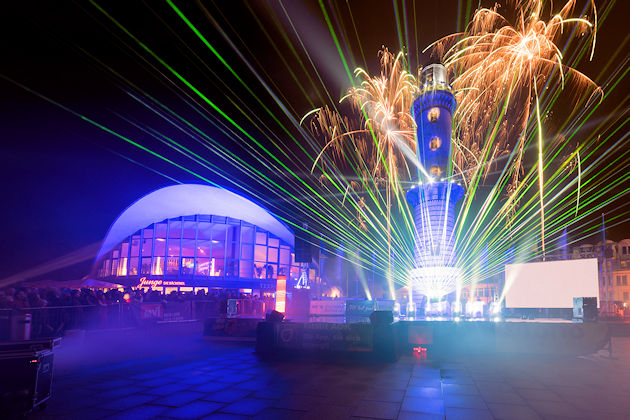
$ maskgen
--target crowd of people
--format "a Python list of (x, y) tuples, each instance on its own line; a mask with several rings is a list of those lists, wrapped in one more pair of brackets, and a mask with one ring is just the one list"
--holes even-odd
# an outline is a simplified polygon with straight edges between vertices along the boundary
[[(31, 324), (31, 338), (37, 338), (61, 336), (69, 329), (87, 329), (116, 328), (142, 325), (145, 322), (149, 322), (143, 312), (144, 304), (162, 304), (163, 320), (186, 320), (217, 316), (263, 316), (266, 308), (273, 308), (273, 298), (261, 297), (257, 295), (240, 293), (236, 290), (219, 289), (199, 290), (195, 293), (173, 291), (166, 295), (157, 290), (126, 288), (122, 290), (112, 289), (105, 291), (85, 288), (77, 289), (48, 287), (44, 288), (22, 287), (0, 288), (0, 311), (10, 311), (11, 315), (30, 314)], [(8, 325), (0, 324), (0, 340), (9, 336)]]
[(138, 303), (147, 302), (156, 303), (181, 302), (194, 300), (215, 301), (226, 301), (230, 299), (237, 299), (255, 301), (261, 300), (258, 295), (246, 294), (232, 290), (220, 289), (207, 291), (200, 289), (196, 293), (173, 291), (166, 295), (157, 290), (127, 288), (123, 290), (113, 289), (106, 291), (85, 288), (77, 289), (48, 287), (44, 288), (22, 287), (10, 287), (0, 290), (0, 309), (14, 309), (81, 306), (105, 306), (120, 303)]

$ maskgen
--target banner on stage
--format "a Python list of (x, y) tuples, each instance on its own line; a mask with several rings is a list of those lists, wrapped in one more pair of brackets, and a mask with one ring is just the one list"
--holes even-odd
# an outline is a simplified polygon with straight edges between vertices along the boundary
[(310, 315), (344, 315), (346, 312), (346, 305), (345, 301), (341, 300), (310, 300), (310, 309), (309, 311)]
[(275, 344), (278, 348), (333, 351), (371, 351), (373, 348), (373, 326), (369, 324), (340, 324), (320, 322), (312, 322), (310, 323), (280, 323), (275, 325), (276, 330), (275, 335), (276, 339)]
[(375, 304), (374, 306), (374, 301), (368, 300), (346, 300), (346, 315), (355, 316), (369, 316), (374, 310)]
[(394, 309), (394, 305), (395, 301), (393, 300), (376, 300), (375, 303), (376, 310), (383, 311), (393, 311)]

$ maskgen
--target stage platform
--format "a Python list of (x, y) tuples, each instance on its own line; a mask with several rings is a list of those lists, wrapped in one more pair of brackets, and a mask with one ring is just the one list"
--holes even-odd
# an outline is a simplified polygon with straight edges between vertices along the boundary
[(592, 354), (603, 348), (610, 342), (611, 330), (607, 323), (576, 323), (564, 320), (541, 319), (524, 321), (514, 320), (494, 322), (489, 321), (399, 321), (394, 324), (398, 347), (403, 351), (419, 346), (427, 348), (433, 355), (505, 354), (575, 356)]
[(412, 353), (414, 349), (425, 349), (429, 356), (435, 359), (468, 356), (506, 355), (571, 357), (593, 354), (609, 345), (612, 330), (607, 323), (576, 323), (562, 320), (518, 321), (429, 321), (425, 320), (397, 321), (391, 324), (385, 323), (353, 322), (347, 318), (344, 322), (301, 322), (289, 321), (273, 323), (261, 321), (257, 329), (257, 350), (261, 353), (291, 356), (303, 354), (320, 354), (371, 353), (376, 359), (393, 360), (399, 356)]

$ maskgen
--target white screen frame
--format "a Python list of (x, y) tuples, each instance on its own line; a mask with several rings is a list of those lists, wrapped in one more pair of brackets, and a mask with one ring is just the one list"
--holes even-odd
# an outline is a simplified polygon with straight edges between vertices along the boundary
[(598, 262), (596, 258), (568, 260), (514, 264), (505, 265), (505, 280), (504, 295), (506, 308), (573, 308), (573, 297), (596, 297), (598, 308), (600, 303), (599, 288)]

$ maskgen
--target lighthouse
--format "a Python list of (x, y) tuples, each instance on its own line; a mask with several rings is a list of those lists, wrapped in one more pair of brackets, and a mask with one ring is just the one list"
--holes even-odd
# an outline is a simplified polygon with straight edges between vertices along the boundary
[(429, 299), (439, 299), (456, 290), (460, 272), (456, 265), (455, 237), (456, 207), (465, 194), (464, 188), (451, 180), (451, 147), (452, 115), (456, 107), (456, 100), (448, 80), (446, 68), (441, 64), (431, 64), (423, 69), (420, 76), (420, 93), (413, 103), (411, 111), (417, 125), (416, 140), (416, 151), (418, 160), (422, 167), (419, 168), (417, 182), (406, 194), (407, 201), (413, 209), (414, 219), (414, 266), (410, 271), (410, 285), (414, 292), (424, 295)]

